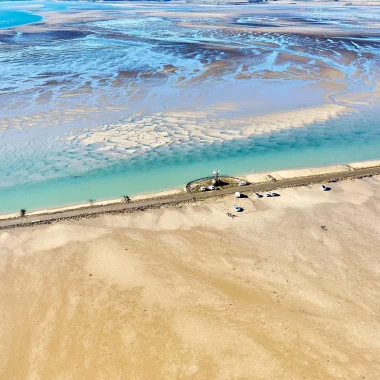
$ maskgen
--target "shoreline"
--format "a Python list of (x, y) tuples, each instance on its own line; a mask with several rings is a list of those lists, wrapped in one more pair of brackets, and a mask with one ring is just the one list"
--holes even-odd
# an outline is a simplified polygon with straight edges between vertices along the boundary
[[(50, 378), (95, 379), (104, 380), (121, 378), (222, 380), (229, 379), (290, 379), (294, 380), (377, 379), (379, 371), (380, 307), (378, 300), (380, 228), (380, 175), (331, 183), (331, 192), (323, 192), (318, 184), (280, 189), (280, 197), (256, 199), (250, 192), (237, 203), (245, 212), (235, 214), (231, 208), (236, 201), (233, 194), (175, 206), (168, 206), (141, 212), (102, 215), (96, 218), (71, 220), (28, 228), (0, 231), (2, 253), (0, 262), (2, 315), (0, 352), (5, 359), (0, 367), (0, 379)], [(158, 360), (158, 354), (171, 360)]]
[[(174, 206), (209, 198), (232, 194), (236, 191), (236, 187), (221, 190), (198, 193), (187, 193), (183, 190), (178, 188), (170, 190), (136, 196), (129, 203), (125, 203), (118, 199), (114, 199), (96, 202), (91, 205), (86, 203), (47, 210), (40, 210), (32, 212), (21, 219), (18, 213), (0, 215), (0, 230), (19, 227), (24, 227), (50, 223), (60, 221), (95, 217), (103, 214), (122, 213), (128, 213), (170, 205)], [(241, 192), (254, 191), (267, 191), (282, 188), (304, 186), (322, 182), (330, 182), (376, 175), (380, 175), (380, 160), (374, 160), (347, 164), (313, 168), (285, 170), (272, 172), (254, 173), (238, 176), (247, 180), (252, 184), (243, 187)]]

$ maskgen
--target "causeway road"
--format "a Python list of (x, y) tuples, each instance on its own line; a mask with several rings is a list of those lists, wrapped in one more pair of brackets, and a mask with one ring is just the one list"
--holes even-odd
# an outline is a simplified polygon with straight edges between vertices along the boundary
[(380, 166), (375, 167), (352, 170), (287, 179), (283, 179), (272, 182), (257, 183), (238, 188), (229, 188), (220, 190), (192, 193), (173, 195), (165, 197), (145, 199), (128, 203), (119, 203), (97, 206), (86, 206), (82, 208), (72, 209), (67, 209), (51, 213), (28, 215), (24, 217), (5, 219), (0, 220), (0, 230), (21, 227), (28, 227), (40, 224), (46, 224), (66, 220), (74, 220), (84, 218), (95, 217), (102, 214), (127, 213), (149, 209), (158, 208), (162, 206), (174, 205), (224, 195), (232, 194), (238, 191), (245, 193), (274, 190), (289, 187), (305, 186), (315, 183), (338, 181), (351, 178), (357, 178), (380, 174)]

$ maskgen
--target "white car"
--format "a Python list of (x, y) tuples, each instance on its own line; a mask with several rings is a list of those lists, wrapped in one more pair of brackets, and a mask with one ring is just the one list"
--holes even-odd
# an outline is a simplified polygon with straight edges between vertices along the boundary
[(212, 185), (211, 185), (207, 187), (209, 188), (207, 189), (211, 190), (215, 190), (216, 188)]
[(260, 198), (263, 196), (259, 193), (255, 192), (254, 195), (256, 198)]
[(240, 192), (235, 192), (235, 196), (236, 198), (240, 198), (241, 196)]
[(240, 181), (239, 184), (239, 186), (246, 186), (248, 183), (245, 181)]
[(325, 185), (321, 185), (321, 189), (324, 191), (327, 191), (327, 187)]
[(266, 197), (272, 197), (272, 192), (267, 192), (266, 195)]
[(244, 210), (242, 208), (236, 205), (233, 206), (235, 212), (241, 212)]
[(200, 190), (202, 192), (206, 191), (206, 189), (203, 185), (202, 187), (201, 185)]

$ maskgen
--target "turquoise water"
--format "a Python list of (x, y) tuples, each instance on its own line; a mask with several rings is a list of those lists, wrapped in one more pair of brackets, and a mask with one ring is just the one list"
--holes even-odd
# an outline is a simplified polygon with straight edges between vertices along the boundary
[(182, 185), (190, 180), (210, 175), (215, 168), (219, 168), (223, 174), (238, 175), (244, 173), (295, 168), (300, 168), (378, 159), (380, 143), (380, 128), (376, 112), (367, 110), (359, 114), (341, 119), (330, 120), (326, 123), (317, 123), (304, 128), (299, 128), (255, 137), (242, 141), (237, 141), (194, 148), (186, 151), (180, 149), (156, 156), (153, 152), (132, 161), (123, 161), (73, 177), (28, 184), (8, 189), (0, 189), (0, 213), (6, 213), (25, 208), (31, 211), (49, 207), (62, 206), (85, 202), (91, 199), (100, 200), (117, 198), (126, 195), (132, 196), (140, 193), (156, 191)]
[(0, 10), (0, 29), (10, 28), (22, 25), (38, 22), (44, 19), (40, 16), (32, 13), (20, 11), (10, 10)]
[[(115, 7), (113, 5), (104, 3), (99, 3), (88, 1), (49, 1), (47, 0), (43, 1), (39, 1), (7, 0), (0, 0), (1, 8), (14, 8), (15, 6), (18, 8), (23, 7), (28, 8), (33, 7), (33, 9), (38, 8), (39, 12), (62, 11), (66, 11), (82, 9), (88, 9), (92, 10), (97, 9), (106, 9), (115, 10)], [(128, 5), (125, 6), (127, 9)]]
[[(380, 67), (380, 48), (378, 32), (371, 27), (380, 17), (378, 9), (340, 7), (315, 9), (313, 19), (303, 8), (271, 6), (267, 17), (255, 15), (254, 10), (264, 11), (262, 7), (239, 7), (147, 4), (119, 5), (67, 2), (37, 2), (1, 2), (1, 12), (17, 14), (12, 26), (33, 22), (24, 17), (49, 17), (49, 12), (70, 13), (70, 23), (36, 28), (0, 33), (0, 213), (14, 212), (22, 208), (33, 210), (85, 202), (89, 199), (103, 200), (162, 190), (182, 185), (190, 180), (209, 175), (218, 167), (223, 174), (238, 175), (243, 173), (326, 165), (380, 158), (380, 119), (377, 107), (353, 106), (346, 116), (297, 128), (247, 137), (239, 132), (247, 125), (233, 123), (240, 118), (257, 117), (281, 111), (291, 111), (320, 107), (324, 85), (337, 73), (337, 81), (346, 87), (348, 93), (359, 93), (371, 96)], [(303, 25), (317, 23), (334, 25), (334, 36), (281, 33), (282, 20)], [(206, 114), (194, 119), (185, 117), (171, 124), (160, 119), (159, 113), (171, 114), (193, 109)], [(255, 33), (258, 23), (277, 23), (278, 33)], [(212, 17), (217, 11), (229, 14), (225, 20)], [(119, 118), (133, 125), (127, 130), (121, 129)], [(177, 69), (169, 73), (164, 72), (165, 65), (173, 65)], [(329, 70), (324, 74), (317, 63), (322, 61)], [(272, 127), (274, 131), (284, 121), (279, 118)], [(215, 63), (223, 64), (223, 70), (213, 70)], [(225, 111), (220, 105), (232, 105), (232, 111)], [(150, 120), (141, 122), (140, 111)], [(2, 19), (11, 28), (11, 17)], [(339, 102), (339, 93), (330, 98)], [(295, 56), (297, 60), (288, 60), (286, 56)], [(249, 79), (235, 79), (243, 74)], [(347, 31), (355, 27), (352, 37)], [(165, 143), (156, 142), (160, 135)], [(182, 22), (195, 27), (182, 27)], [(212, 28), (219, 23), (223, 28)], [(165, 17), (159, 14), (167, 10)], [(149, 13), (156, 10), (154, 17)]]
[[(40, 1), (0, 1), (0, 24), (0, 29), (4, 29), (33, 23), (42, 21), (44, 19), (40, 14), (47, 12), (63, 12), (89, 9), (90, 10), (115, 10), (115, 6), (104, 4), (100, 4), (88, 2), (62, 2)], [(15, 7), (19, 8), (24, 6), (27, 10), (21, 10), (15, 9)], [(34, 10), (28, 11), (27, 9), (31, 7)], [(38, 11), (35, 11), (36, 7)]]

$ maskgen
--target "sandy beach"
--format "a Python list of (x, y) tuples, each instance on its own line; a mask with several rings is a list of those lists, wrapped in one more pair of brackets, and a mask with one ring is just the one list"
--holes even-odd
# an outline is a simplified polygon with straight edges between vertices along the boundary
[[(117, 380), (204, 380), (331, 380), (378, 380), (380, 371), (380, 314), (379, 291), (380, 204), (379, 117), (379, 12), (377, 8), (310, 3), (231, 6), (203, 4), (125, 3), (116, 4), (45, 2), (39, 5), (29, 1), (6, 6), (42, 16), (42, 21), (0, 30), (1, 91), (0, 101), (0, 380), (61, 380), (76, 379)], [(214, 169), (252, 182), (240, 190), (249, 196), (236, 200), (233, 187), (185, 194), (185, 182), (211, 174)], [(281, 196), (256, 198), (253, 192), (274, 190)], [(331, 191), (321, 191), (321, 181), (331, 187)], [(233, 212), (235, 203), (244, 209), (241, 213)], [(26, 217), (19, 217), (19, 209), (27, 209)]]
[(220, 188), (216, 191), (201, 193), (188, 192), (187, 184), (177, 188), (169, 189), (153, 193), (145, 193), (129, 198), (127, 202), (122, 197), (113, 199), (75, 204), (61, 207), (35, 210), (26, 210), (26, 216), (20, 219), (20, 213), (0, 214), (0, 229), (16, 228), (67, 220), (75, 220), (93, 217), (109, 213), (117, 213), (134, 212), (149, 209), (155, 209), (164, 206), (180, 206), (185, 203), (231, 194), (240, 189), (245, 193), (250, 193), (258, 191), (264, 191), (303, 186), (326, 182), (327, 183), (350, 179), (369, 177), (380, 174), (380, 160), (366, 161), (337, 165), (256, 173), (245, 173), (238, 177), (249, 184), (243, 188)]
[(0, 285), (1, 320), (0, 331), (0, 379), (77, 379), (81, 378), (116, 379), (376, 379), (380, 370), (379, 352), (380, 329), (378, 248), (380, 244), (380, 181), (379, 176), (335, 183), (330, 192), (322, 192), (317, 185), (283, 190), (278, 198), (243, 199), (238, 202), (246, 210), (235, 218), (225, 216), (236, 202), (232, 195), (181, 208), (166, 208), (127, 215), (104, 216), (94, 219), (1, 232)]

